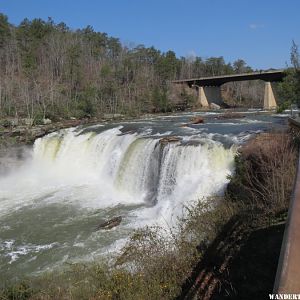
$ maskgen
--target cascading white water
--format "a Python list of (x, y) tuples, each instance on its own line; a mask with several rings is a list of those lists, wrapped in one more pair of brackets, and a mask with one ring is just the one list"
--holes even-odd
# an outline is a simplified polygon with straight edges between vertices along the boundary
[(142, 224), (152, 224), (156, 222), (162, 225), (172, 226), (182, 214), (184, 206), (190, 205), (197, 200), (204, 200), (206, 197), (222, 193), (228, 181), (228, 176), (233, 170), (233, 161), (235, 149), (224, 149), (223, 145), (216, 142), (210, 142), (209, 144), (199, 145), (191, 145), (169, 144), (164, 147), (161, 159), (160, 172), (156, 198), (157, 204), (151, 211), (144, 210), (142, 214), (146, 221)]
[(132, 142), (126, 151), (122, 159), (122, 161), (118, 169), (117, 176), (114, 181), (116, 188), (125, 192), (134, 197), (144, 200), (151, 205), (151, 204), (155, 203), (156, 191), (159, 179), (160, 157), (160, 149), (158, 140), (155, 140), (147, 138), (138, 138)]
[[(141, 215), (151, 223), (163, 216), (163, 220), (170, 220), (174, 215), (178, 216), (183, 204), (187, 205), (190, 200), (196, 200), (222, 191), (227, 181), (227, 175), (232, 172), (233, 164), (234, 150), (224, 148), (222, 144), (209, 140), (199, 144), (180, 144), (180, 142), (163, 145), (159, 142), (159, 139), (135, 134), (122, 134), (119, 127), (96, 134), (92, 132), (79, 134), (73, 130), (49, 135), (35, 142), (33, 161), (40, 166), (44, 166), (46, 173), (50, 171), (55, 178), (60, 177), (61, 181), (76, 184), (90, 183), (100, 194), (93, 198), (92, 204), (99, 208), (118, 204), (143, 203), (147, 206), (156, 206), (156, 212), (146, 209)], [(90, 204), (88, 200), (84, 204)]]
[[(9, 200), (5, 204), (12, 209), (16, 201), (20, 206), (29, 204), (47, 193), (56, 193), (55, 201), (65, 201), (66, 194), (71, 191), (73, 197), (70, 201), (74, 204), (94, 208), (102, 208), (122, 204), (144, 203), (148, 206), (162, 207), (168, 203), (168, 209), (162, 209), (158, 214), (164, 214), (164, 218), (170, 218), (180, 203), (184, 203), (218, 193), (223, 189), (227, 181), (227, 175), (231, 173), (233, 169), (234, 150), (224, 148), (222, 144), (210, 140), (196, 145), (175, 143), (161, 145), (159, 139), (136, 134), (121, 134), (120, 127), (107, 130), (100, 133), (90, 132), (81, 134), (72, 129), (66, 130), (37, 139), (34, 145), (32, 160), (14, 176), (2, 179), (2, 195)], [(151, 215), (151, 220), (155, 220), (157, 216)], [(12, 189), (16, 181), (20, 184)], [(82, 187), (75, 192), (73, 188)], [(6, 207), (2, 205), (2, 210)]]

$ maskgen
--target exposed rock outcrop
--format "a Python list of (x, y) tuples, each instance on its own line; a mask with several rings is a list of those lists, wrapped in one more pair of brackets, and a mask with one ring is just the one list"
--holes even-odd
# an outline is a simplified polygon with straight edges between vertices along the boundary
[(112, 218), (107, 221), (101, 223), (97, 226), (96, 230), (100, 230), (101, 229), (105, 230), (112, 229), (114, 227), (118, 226), (122, 222), (122, 218), (121, 216), (117, 216)]
[(179, 137), (173, 136), (168, 136), (170, 137), (165, 137), (160, 139), (159, 142), (160, 144), (165, 145), (169, 143), (177, 142), (181, 140)]

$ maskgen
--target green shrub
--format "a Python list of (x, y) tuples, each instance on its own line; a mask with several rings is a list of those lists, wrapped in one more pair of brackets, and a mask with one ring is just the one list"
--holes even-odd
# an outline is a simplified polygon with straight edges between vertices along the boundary
[(287, 101), (282, 103), (277, 107), (276, 112), (278, 114), (284, 112), (285, 110), (290, 108), (290, 102)]
[(1, 125), (6, 128), (12, 127), (12, 122), (9, 120), (6, 119), (2, 121)]

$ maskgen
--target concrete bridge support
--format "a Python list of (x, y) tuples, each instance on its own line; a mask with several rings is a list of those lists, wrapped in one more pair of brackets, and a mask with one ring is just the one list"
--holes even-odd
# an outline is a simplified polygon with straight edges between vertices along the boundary
[(201, 107), (205, 107), (205, 108), (209, 107), (210, 103), (214, 103), (220, 105), (223, 103), (221, 95), (221, 90), (219, 86), (197, 86), (198, 88), (198, 103)]
[(198, 103), (201, 107), (205, 107), (205, 108), (209, 107), (209, 104), (203, 87), (201, 86), (199, 87), (198, 88)]
[(277, 107), (277, 105), (274, 94), (272, 88), (272, 87), (270, 82), (265, 82), (264, 102), (264, 104), (263, 109), (273, 109)]

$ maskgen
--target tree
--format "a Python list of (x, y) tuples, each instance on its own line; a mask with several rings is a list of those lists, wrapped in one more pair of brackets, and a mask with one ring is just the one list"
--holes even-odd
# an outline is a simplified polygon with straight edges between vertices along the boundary
[(300, 67), (300, 59), (298, 49), (298, 45), (293, 41), (295, 40), (292, 40), (291, 53), (290, 57), (291, 63), (295, 70), (298, 70)]
[[(166, 112), (178, 107), (178, 103), (186, 103), (179, 109), (184, 109), (193, 102), (193, 96), (188, 94), (178, 95), (174, 92), (171, 82), (173, 79), (226, 74), (234, 73), (232, 65), (225, 62), (224, 57), (212, 57), (205, 59), (197, 56), (177, 58), (174, 51), (162, 52), (156, 48), (139, 45), (132, 47), (124, 47), (118, 38), (108, 36), (105, 32), (98, 32), (91, 26), (76, 30), (72, 30), (63, 22), (57, 24), (50, 18), (43, 20), (38, 18), (31, 20), (25, 19), (17, 26), (10, 24), (8, 18), (0, 13), (0, 102), (1, 114), (5, 116), (13, 116), (17, 113), (21, 117), (29, 116), (36, 119), (48, 116), (54, 118), (74, 116), (101, 115), (105, 113), (119, 113), (135, 115), (145, 112), (157, 111)], [(250, 68), (243, 63), (235, 63), (236, 71), (240, 72), (242, 68)], [(237, 93), (230, 91), (230, 96), (237, 100)]]
[(10, 36), (10, 23), (9, 25), (7, 16), (1, 13), (0, 14), (0, 47), (3, 47), (5, 43), (8, 39)]
[(166, 83), (167, 80), (172, 80), (176, 79), (177, 71), (177, 70), (179, 66), (178, 61), (174, 52), (169, 50), (165, 54), (161, 55), (161, 56), (156, 66), (156, 69), (159, 75), (162, 80), (162, 83)]
[(292, 68), (288, 68), (286, 72), (286, 75), (282, 82), (278, 84), (278, 92), (282, 101), (282, 105), (286, 107), (287, 106), (293, 103), (298, 105), (299, 107), (300, 105), (300, 68), (299, 70), (300, 62), (298, 48), (298, 47), (293, 40), (292, 43), (290, 55), (290, 59), (292, 66)]
[(239, 59), (233, 62), (233, 68), (234, 72), (238, 74), (243, 73), (251, 72), (252, 70), (243, 59)]

